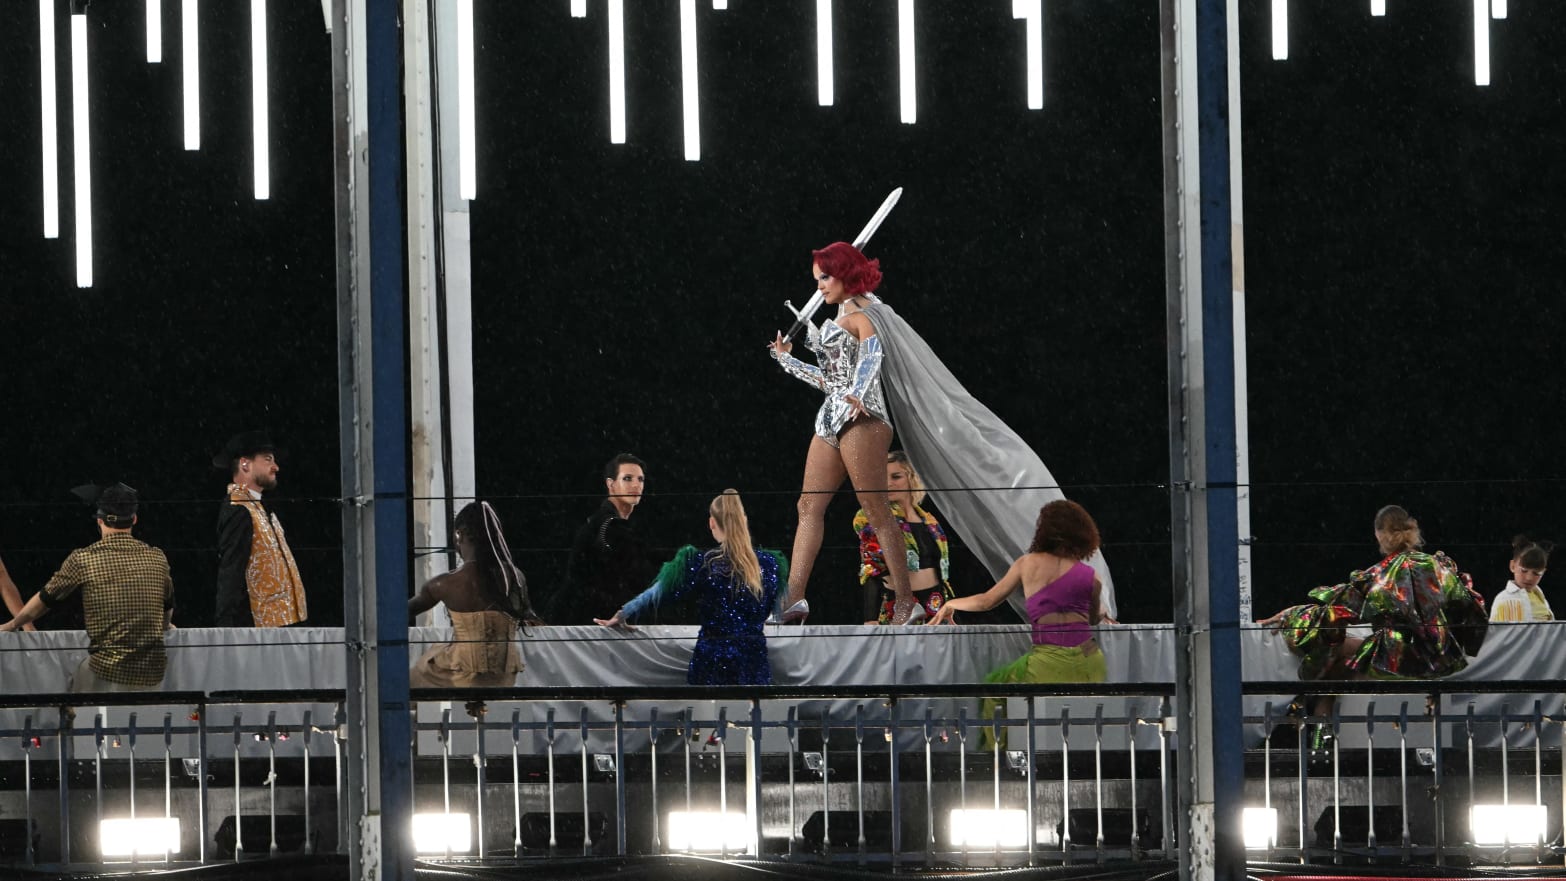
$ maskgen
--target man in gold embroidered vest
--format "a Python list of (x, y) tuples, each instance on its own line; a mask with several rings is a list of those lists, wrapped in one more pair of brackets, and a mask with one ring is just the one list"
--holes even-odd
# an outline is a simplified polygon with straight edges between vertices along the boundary
[(228, 627), (285, 627), (307, 619), (306, 599), (299, 573), (278, 517), (266, 509), (261, 495), (277, 486), (278, 450), (264, 432), (252, 431), (235, 435), (213, 461), (214, 467), (227, 470), (231, 478), (218, 519), (219, 566), (216, 591), (216, 625)]
[(131, 528), (136, 523), (139, 500), (135, 490), (121, 483), (104, 488), (89, 484), (72, 491), (97, 507), (96, 518), (101, 540), (71, 553), (41, 592), (33, 596), (12, 620), (0, 625), (0, 631), (14, 630), (30, 623), (81, 590), (90, 653), (73, 674), (69, 689), (74, 692), (128, 692), (157, 690), (163, 682), (167, 665), (164, 632), (172, 627), (173, 593), (169, 565), (163, 552), (132, 537)]

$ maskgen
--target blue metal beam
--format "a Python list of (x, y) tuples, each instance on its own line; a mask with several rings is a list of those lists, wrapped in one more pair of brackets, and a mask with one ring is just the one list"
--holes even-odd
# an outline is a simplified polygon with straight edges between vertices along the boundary
[(1211, 675), (1210, 720), (1214, 810), (1214, 870), (1217, 879), (1242, 879), (1246, 876), (1242, 823), (1243, 800), (1242, 671), (1239, 629), (1239, 576), (1236, 474), (1236, 435), (1230, 170), (1227, 0), (1196, 0), (1198, 164), (1200, 185), (1201, 295), (1205, 485), (1197, 489), (1205, 494), (1209, 650)]
[(407, 604), (409, 593), (409, 438), (407, 341), (408, 325), (405, 277), (401, 39), (398, 0), (368, 0), (366, 23), (367, 115), (371, 324), (372, 480), (377, 662), (375, 666), (379, 748), (377, 771), (380, 779), (381, 877), (390, 881), (413, 881), (412, 819), (411, 726), (409, 702)]

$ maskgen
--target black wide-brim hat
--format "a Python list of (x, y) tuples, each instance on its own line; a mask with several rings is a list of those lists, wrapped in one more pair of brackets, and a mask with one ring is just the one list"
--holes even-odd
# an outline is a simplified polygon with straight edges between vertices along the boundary
[(232, 436), (225, 445), (223, 450), (212, 458), (212, 464), (214, 468), (226, 471), (232, 469), (234, 461), (241, 458), (249, 458), (264, 452), (270, 452), (280, 459), (283, 455), (283, 450), (272, 442), (269, 435), (263, 431), (247, 431)]

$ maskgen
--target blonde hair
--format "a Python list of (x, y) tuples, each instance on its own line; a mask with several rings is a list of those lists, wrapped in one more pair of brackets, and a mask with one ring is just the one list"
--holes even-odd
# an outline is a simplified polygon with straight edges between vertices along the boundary
[[(926, 489), (917, 471), (912, 465), (906, 453), (900, 450), (887, 453), (887, 463), (901, 465), (906, 470), (911, 497), (915, 507), (920, 506), (926, 497)], [(913, 512), (904, 512), (908, 516), (912, 516)]]
[(1422, 546), (1424, 542), (1417, 521), (1402, 507), (1395, 505), (1388, 505), (1379, 510), (1373, 523), (1383, 553), (1388, 554), (1407, 552)]
[(722, 555), (727, 559), (736, 578), (736, 586), (742, 582), (759, 600), (763, 595), (759, 561), (751, 542), (746, 515), (737, 490), (731, 488), (725, 490), (710, 503), (709, 512), (723, 532)]

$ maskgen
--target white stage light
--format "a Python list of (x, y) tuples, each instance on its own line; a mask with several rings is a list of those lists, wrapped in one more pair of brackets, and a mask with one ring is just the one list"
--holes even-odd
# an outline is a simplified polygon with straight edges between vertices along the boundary
[(674, 811), (667, 816), (667, 847), (670, 852), (691, 852), (714, 853), (725, 851), (732, 853), (746, 851), (754, 840), (755, 830), (750, 816), (744, 812), (690, 811)]
[(420, 813), (413, 816), (413, 839), (416, 852), (425, 854), (468, 853), (472, 848), (472, 830), (468, 813)]
[(1371, 14), (1374, 16), (1386, 16), (1386, 0), (1371, 0)]
[(1476, 85), (1490, 85), (1490, 67), (1488, 26), (1489, 18), (1489, 0), (1474, 0), (1474, 75)]
[(178, 817), (158, 817), (141, 819), (105, 819), (99, 823), (99, 839), (101, 854), (105, 857), (157, 856), (179, 853), (181, 848), (180, 835), (180, 823)]
[(1288, 56), (1288, 0), (1272, 0), (1271, 20), (1272, 42), (1272, 56), (1274, 60), (1286, 60)]
[(1474, 844), (1483, 846), (1518, 845), (1534, 845), (1546, 834), (1547, 810), (1544, 805), (1473, 805), (1471, 809), (1471, 828)]
[(87, 35), (87, 20), (85, 14), (71, 15), (71, 36), (74, 161), (74, 194), (76, 233), (77, 283), (80, 288), (91, 287), (93, 282), (92, 247), (90, 142), (88, 102)]
[(55, 70), (56, 61), (55, 42), (55, 20), (52, 0), (39, 0), (40, 40), (40, 75), (43, 224), (45, 238), (58, 238), (59, 221), (57, 102)]
[(955, 848), (981, 849), (986, 848), (1017, 848), (1026, 847), (1028, 842), (1027, 815), (1025, 810), (967, 810), (955, 809), (950, 812), (949, 831), (951, 845)]
[(1042, 36), (1042, 0), (1013, 0), (1013, 18), (1025, 20), (1026, 65), (1027, 83), (1027, 105), (1029, 109), (1043, 109)]
[(906, 124), (914, 124), (917, 118), (916, 75), (914, 29), (914, 0), (899, 0), (898, 11), (901, 121)]
[(182, 60), (183, 82), (184, 140), (185, 150), (198, 150), (200, 146), (200, 81), (198, 47), (198, 0), (182, 0)]
[(610, 130), (612, 143), (621, 144), (626, 143), (625, 70), (624, 23), (623, 0), (608, 0), (609, 41)]
[(719, 11), (726, 10), (728, 7), (727, 0), (712, 0), (712, 8)]
[(1492, 0), (1491, 7), (1491, 13), (1494, 19), (1503, 19), (1507, 18), (1508, 10), (1508, 4), (1507, 0)]
[(269, 199), (269, 133), (267, 48), (266, 29), (267, 23), (266, 0), (251, 0), (252, 99), (255, 199), (262, 200)]
[(699, 88), (698, 83), (695, 12), (695, 0), (680, 0), (680, 31), (683, 121), (684, 129), (685, 157), (688, 161), (698, 161), (700, 156)]
[(1242, 813), (1242, 825), (1244, 846), (1248, 849), (1269, 849), (1275, 846), (1277, 835), (1277, 810), (1273, 808), (1245, 807)]
[(457, 79), (459, 134), (459, 193), (461, 198), (472, 201), (476, 196), (476, 140), (474, 11), (473, 0), (457, 0)]
[(160, 63), (162, 59), (161, 8), (161, 0), (145, 0), (146, 20), (147, 58), (148, 63)]
[(818, 105), (823, 106), (831, 106), (834, 102), (834, 81), (832, 47), (832, 0), (816, 0), (818, 95)]
[(587, 5), (586, 0), (571, 0), (570, 9), (571, 16), (577, 18), (585, 18), (587, 14)]

